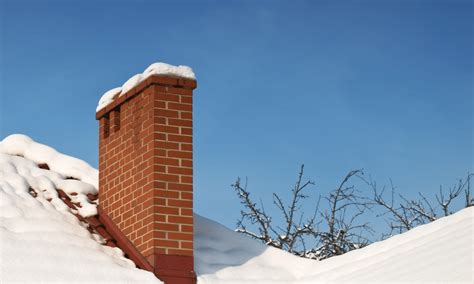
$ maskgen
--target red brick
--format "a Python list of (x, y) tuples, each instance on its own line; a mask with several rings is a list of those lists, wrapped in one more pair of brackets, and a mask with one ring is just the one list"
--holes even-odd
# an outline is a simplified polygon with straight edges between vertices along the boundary
[(194, 161), (190, 160), (181, 159), (180, 162), (180, 166), (183, 167), (188, 167), (192, 168), (193, 166), (193, 162)]
[(166, 223), (156, 223), (155, 228), (156, 230), (167, 231), (172, 231), (176, 232), (179, 231), (179, 225)]
[(193, 177), (191, 176), (192, 177), (188, 176), (181, 176), (180, 178), (180, 182), (183, 183), (188, 184), (192, 184), (193, 182)]
[(176, 126), (191, 127), (193, 126), (193, 124), (192, 120), (178, 119), (174, 119), (170, 118), (169, 120), (168, 118), (168, 125)]
[(179, 159), (165, 158), (155, 158), (155, 163), (163, 165), (179, 166), (180, 161)]
[(177, 241), (163, 240), (159, 239), (155, 239), (154, 241), (154, 245), (158, 247), (174, 248), (178, 248), (179, 246), (179, 242)]
[(177, 118), (179, 118), (179, 112), (175, 110), (163, 109), (157, 109), (159, 108), (155, 109), (155, 116), (160, 117)]
[(160, 133), (157, 132), (153, 133), (153, 136), (154, 140), (159, 140), (166, 141), (167, 139), (167, 135), (164, 133)]
[(156, 231), (156, 230), (152, 232), (153, 234), (153, 238), (164, 239), (167, 237), (167, 233), (162, 231)]
[(171, 190), (179, 190), (192, 191), (193, 189), (193, 185), (191, 184), (173, 183), (168, 183), (168, 187), (167, 188)]
[(193, 234), (185, 233), (176, 233), (172, 232), (168, 233), (168, 239), (179, 240), (192, 241), (193, 239)]
[[(179, 144), (177, 143), (171, 142), (157, 141), (156, 146), (157, 147), (161, 149), (167, 149), (178, 150), (179, 148)], [(179, 142), (180, 141), (174, 140), (169, 140), (171, 141), (175, 141)]]
[(166, 215), (153, 214), (154, 223), (155, 222), (166, 222)]
[(192, 104), (193, 100), (192, 96), (180, 96), (180, 102), (183, 103), (188, 104)]
[(192, 118), (192, 112), (181, 111), (180, 114), (179, 118), (180, 117), (182, 119), (187, 119), (191, 120)]
[(153, 197), (153, 205), (161, 205), (163, 206), (167, 204), (167, 198), (159, 198), (155, 197), (154, 199)]
[(188, 249), (193, 250), (193, 244), (192, 239), (190, 242), (186, 242), (184, 241), (180, 242), (180, 248), (184, 249)]
[(193, 203), (192, 200), (181, 200), (171, 199), (167, 200), (167, 206), (172, 206), (186, 208), (192, 208)]
[(157, 196), (168, 198), (180, 198), (180, 193), (179, 191), (165, 190), (157, 190), (156, 192)]
[(171, 167), (168, 167), (168, 173), (172, 174), (176, 174), (191, 175), (193, 174), (193, 169), (191, 168), (172, 167)]
[(176, 208), (164, 206), (155, 206), (155, 212), (159, 214), (160, 214), (169, 215), (167, 214), (179, 215), (179, 208)]
[(170, 133), (179, 134), (180, 132), (179, 127), (173, 126), (157, 125), (156, 128), (157, 131), (164, 133)]
[(192, 144), (181, 143), (180, 146), (180, 150), (185, 151), (192, 151)]
[(181, 225), (181, 232), (188, 232), (192, 233), (193, 231), (193, 226), (191, 225)]
[[(102, 208), (144, 256), (149, 256), (155, 253), (168, 253), (192, 256), (193, 241), (192, 214), (193, 167), (192, 154), (193, 129), (192, 114), (192, 89), (196, 87), (196, 82), (192, 80), (159, 76), (152, 76), (141, 83), (95, 115), (99, 120), (99, 179), (100, 185), (99, 196)], [(108, 121), (109, 136), (105, 139), (103, 135), (106, 128), (106, 117)]]
[(175, 103), (169, 102), (167, 108), (173, 110), (188, 111), (192, 111), (192, 105), (187, 104)]
[(180, 179), (178, 175), (167, 174), (155, 173), (153, 174), (153, 178), (157, 180), (157, 181), (168, 182), (179, 182)]
[(180, 192), (180, 199), (187, 200), (192, 200), (193, 198), (193, 194), (190, 190), (190, 192)]
[(192, 135), (193, 133), (193, 132), (192, 128), (182, 127), (180, 129), (180, 134), (185, 135)]
[(168, 254), (177, 255), (191, 256), (193, 255), (193, 251), (192, 250), (176, 249), (169, 249), (168, 252)]
[[(168, 136), (168, 140), (173, 142), (177, 142), (192, 143), (192, 136), (175, 135), (169, 134)], [(175, 149), (179, 149), (179, 144), (178, 147)]]
[(159, 94), (158, 92), (157, 99), (159, 100), (169, 102), (176, 102), (176, 103), (180, 101), (180, 96), (175, 94), (168, 94), (160, 92)]
[(192, 159), (192, 155), (193, 156), (191, 152), (172, 151), (168, 151), (167, 156), (173, 158), (179, 158), (188, 159)]

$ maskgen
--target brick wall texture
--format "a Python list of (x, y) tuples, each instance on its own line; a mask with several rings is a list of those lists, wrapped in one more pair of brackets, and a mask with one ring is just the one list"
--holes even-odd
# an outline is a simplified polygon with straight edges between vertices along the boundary
[(135, 246), (143, 256), (149, 259), (158, 254), (185, 256), (193, 256), (193, 170), (192, 137), (193, 129), (192, 112), (193, 90), (196, 85), (195, 81), (166, 77), (152, 76), (124, 95), (116, 99), (113, 103), (97, 113), (100, 124), (99, 155), (99, 193), (100, 207)]

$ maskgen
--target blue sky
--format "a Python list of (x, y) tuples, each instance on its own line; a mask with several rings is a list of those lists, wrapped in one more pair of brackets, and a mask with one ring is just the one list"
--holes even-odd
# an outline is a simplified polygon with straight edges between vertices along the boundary
[(97, 102), (104, 91), (121, 84), (129, 77), (157, 61), (192, 66), (198, 78), (198, 88), (195, 92), (195, 211), (232, 227), (239, 213), (239, 205), (229, 185), (239, 176), (249, 178), (249, 187), (255, 197), (270, 202), (271, 192), (285, 193), (293, 184), (300, 164), (305, 163), (307, 176), (316, 182), (315, 193), (324, 193), (335, 187), (348, 170), (362, 168), (380, 183), (387, 183), (391, 177), (401, 193), (414, 197), (417, 190), (431, 195), (441, 184), (447, 186), (473, 169), (473, 1), (122, 1), (0, 1), (1, 32), (0, 43), (0, 139), (12, 133), (24, 133), (63, 152), (83, 159), (97, 167), (97, 123), (94, 117)]

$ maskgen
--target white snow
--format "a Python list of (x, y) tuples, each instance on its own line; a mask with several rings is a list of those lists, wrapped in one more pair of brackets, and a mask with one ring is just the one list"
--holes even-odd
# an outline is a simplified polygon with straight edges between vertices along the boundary
[(473, 253), (474, 249), (474, 206), (463, 210), (453, 215), (419, 227), (408, 232), (351, 252), (319, 262), (300, 258), (274, 248), (265, 246), (232, 231), (208, 219), (195, 215), (195, 244), (196, 270), (198, 274), (199, 283), (362, 283), (473, 283), (474, 275)]
[[(63, 282), (81, 281), (97, 283), (113, 282), (160, 283), (151, 273), (136, 269), (130, 261), (123, 257), (121, 251), (101, 245), (101, 238), (88, 232), (57, 195), (56, 189), (61, 188), (67, 193), (75, 192), (84, 199), (87, 193), (96, 193), (97, 171), (84, 162), (62, 154), (47, 146), (39, 144), (22, 135), (13, 135), (0, 142), (0, 283), (17, 281), (36, 282), (54, 281)], [(473, 283), (474, 267), (473, 261), (474, 243), (474, 208), (470, 207), (452, 215), (414, 229), (408, 232), (351, 252), (319, 262), (297, 257), (283, 251), (264, 245), (235, 232), (215, 222), (195, 214), (195, 266), (199, 284), (229, 283)], [(47, 163), (52, 170), (44, 170), (37, 167), (37, 163)], [(86, 200), (77, 200), (92, 208), (97, 205)], [(36, 198), (29, 194), (30, 187), (39, 194)], [(72, 175), (79, 180), (65, 179)], [(78, 212), (87, 215), (91, 212)]]
[(165, 63), (157, 62), (159, 63), (154, 63), (147, 67), (143, 73), (143, 75), (144, 79), (145, 79), (152, 75), (167, 75), (195, 80), (196, 80), (196, 77), (191, 67), (182, 65), (176, 66), (175, 66)]
[(104, 94), (99, 101), (97, 106), (96, 111), (98, 111), (106, 106), (112, 102), (118, 94), (119, 95), (122, 91), (122, 87), (117, 87), (110, 90), (109, 90), (105, 93)]
[(119, 96), (126, 93), (141, 82), (143, 79), (143, 75), (141, 74), (135, 74), (135, 75), (128, 79), (122, 86), (122, 91), (120, 95)]
[(54, 149), (46, 145), (41, 144), (34, 141), (26, 135), (18, 134), (14, 134), (7, 137), (2, 141), (0, 143), (0, 153), (21, 156), (38, 164), (47, 163), (51, 170), (61, 174), (65, 176), (75, 178), (92, 185), (96, 188), (98, 187), (98, 171), (85, 162), (79, 159), (59, 153)]
[[(35, 142), (30, 138), (24, 135), (16, 134), (6, 137), (0, 144), (0, 176), (5, 182), (9, 182), (16, 189), (27, 190), (31, 188), (39, 194), (44, 195), (45, 199), (51, 198), (53, 203), (61, 209), (65, 205), (58, 197), (56, 188), (70, 194), (71, 201), (79, 203), (78, 213), (86, 218), (97, 214), (96, 205), (88, 201), (87, 193), (97, 194), (98, 180), (98, 171), (83, 161), (60, 153), (48, 146)], [(47, 164), (51, 171), (40, 169), (37, 164)], [(25, 157), (23, 159), (17, 156)]]
[(99, 101), (98, 105), (96, 109), (97, 112), (102, 109), (113, 101), (116, 97), (126, 93), (148, 77), (152, 75), (164, 75), (195, 80), (197, 79), (193, 71), (190, 67), (182, 65), (176, 66), (161, 62), (157, 62), (152, 64), (143, 71), (145, 72), (136, 74), (127, 80), (121, 87), (117, 87), (105, 92)]
[[(123, 253), (120, 249), (103, 246), (101, 237), (90, 233), (58, 196), (56, 189), (62, 189), (67, 193), (78, 193), (70, 196), (73, 202), (79, 202), (82, 206), (78, 213), (84, 216), (96, 215), (96, 204), (89, 202), (86, 193), (97, 194), (97, 171), (81, 160), (60, 154), (51, 148), (37, 143), (22, 135), (12, 135), (0, 142), (0, 283), (21, 282), (50, 282), (62, 283), (76, 281), (95, 283), (111, 282), (116, 283), (160, 283), (152, 273), (137, 269), (131, 261), (123, 257)], [(47, 163), (52, 170), (39, 169), (37, 163)], [(65, 179), (72, 176), (81, 180)], [(31, 191), (35, 191), (36, 198), (31, 195)]]
[(300, 258), (278, 249), (266, 246), (238, 233), (231, 230), (215, 222), (195, 214), (195, 237), (194, 241), (195, 253), (195, 268), (198, 275), (198, 283), (277, 283), (301, 283), (296, 281), (302, 278), (314, 268), (318, 265), (317, 261)]

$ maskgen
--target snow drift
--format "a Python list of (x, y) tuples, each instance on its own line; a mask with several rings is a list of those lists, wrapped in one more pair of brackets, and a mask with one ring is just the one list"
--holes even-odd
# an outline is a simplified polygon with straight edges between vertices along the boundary
[(467, 208), (453, 215), (414, 229), (408, 232), (351, 252), (319, 262), (296, 257), (280, 250), (257, 243), (210, 220), (196, 215), (196, 232), (195, 236), (196, 258), (196, 269), (203, 283), (473, 283), (474, 267), (473, 262), (474, 240), (473, 231), (474, 208)]
[[(88, 217), (97, 213), (96, 204), (90, 202), (86, 197), (87, 193), (96, 194), (97, 171), (83, 161), (61, 154), (49, 147), (36, 143), (24, 135), (12, 135), (0, 142), (0, 284), (19, 281), (28, 282), (48, 282), (52, 281), (67, 282), (77, 281), (127, 283), (133, 282), (146, 283), (160, 283), (152, 273), (136, 269), (134, 263), (124, 257), (121, 250), (102, 245), (103, 241), (100, 236), (91, 234), (72, 212)], [(69, 195), (72, 201), (82, 205), (78, 212), (73, 212), (58, 196), (57, 188)], [(41, 169), (37, 164), (47, 164), (51, 170)]]
[[(133, 263), (124, 257), (121, 250), (104, 246), (102, 237), (90, 233), (72, 213), (88, 216), (95, 214), (97, 204), (86, 199), (87, 194), (97, 193), (97, 171), (83, 161), (62, 154), (47, 146), (37, 143), (23, 135), (12, 135), (0, 142), (0, 283), (20, 281), (33, 282), (47, 282), (52, 281), (69, 282), (82, 281), (92, 283), (161, 283), (152, 273), (135, 268)], [(265, 246), (206, 218), (195, 214), (195, 265), (199, 283), (389, 283), (473, 283), (474, 267), (473, 263), (474, 241), (474, 208), (467, 208), (455, 214), (370, 246), (319, 262), (300, 258), (274, 248)], [(84, 211), (72, 212), (56, 194), (59, 188), (66, 192), (74, 201), (83, 205)], [(46, 163), (51, 170), (40, 169), (37, 165)]]

